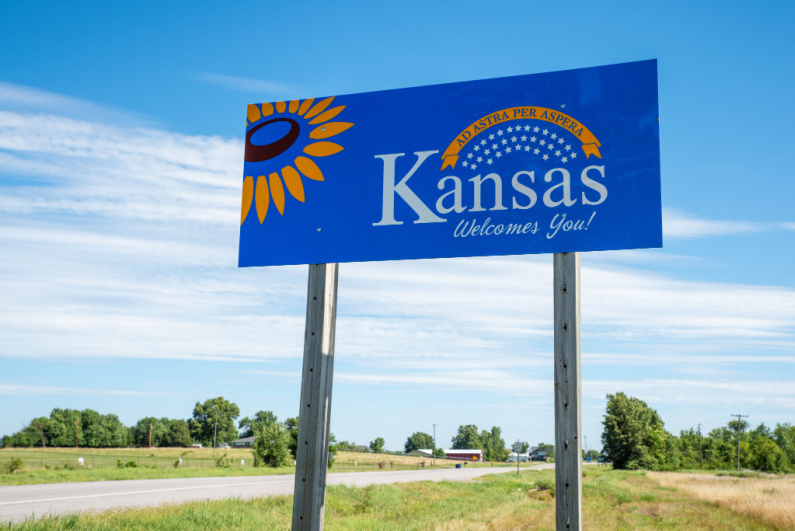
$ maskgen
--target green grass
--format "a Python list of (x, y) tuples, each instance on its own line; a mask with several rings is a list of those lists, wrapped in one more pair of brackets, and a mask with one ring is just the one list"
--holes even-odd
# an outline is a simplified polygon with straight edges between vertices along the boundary
[[(550, 530), (555, 528), (555, 504), (551, 489), (538, 487), (554, 483), (554, 471), (526, 471), (519, 474), (488, 475), (472, 482), (420, 482), (359, 488), (344, 486), (328, 487), (325, 529), (350, 531), (361, 530), (407, 531), (416, 530)], [(623, 472), (603, 468), (586, 470), (583, 485), (584, 529), (651, 530), (753, 530), (770, 529), (762, 524), (712, 503), (698, 501), (674, 489), (664, 488), (641, 472)], [(234, 499), (193, 503), (146, 509), (135, 509), (94, 514), (47, 518), (6, 526), (7, 530), (181, 530), (290, 529), (292, 499), (289, 495), (245, 501)]]
[[(226, 454), (229, 467), (217, 468), (211, 449), (157, 448), (150, 449), (130, 448), (113, 449), (33, 448), (9, 448), (0, 450), (0, 466), (14, 457), (22, 458), (24, 465), (23, 471), (12, 474), (0, 474), (0, 486), (12, 485), (118, 480), (233, 476), (253, 476), (287, 474), (294, 474), (295, 468), (253, 468), (253, 451), (240, 449), (216, 450), (216, 458)], [(363, 454), (340, 452), (335, 459), (331, 472), (362, 472), (384, 470), (416, 470), (424, 462), (427, 468), (433, 468), (431, 460), (419, 458), (379, 454)], [(466, 463), (466, 467), (517, 466), (503, 463)], [(436, 460), (437, 468), (455, 467), (455, 462)], [(123, 463), (134, 462), (136, 467), (116, 468), (120, 459)], [(184, 463), (176, 468), (174, 462), (181, 457)], [(83, 457), (84, 462), (82, 466), (78, 464), (78, 457)], [(378, 466), (383, 462), (383, 469)]]

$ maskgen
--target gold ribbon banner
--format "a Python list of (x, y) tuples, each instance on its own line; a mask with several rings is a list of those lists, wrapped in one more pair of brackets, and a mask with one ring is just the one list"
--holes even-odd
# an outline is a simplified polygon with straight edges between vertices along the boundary
[(564, 113), (543, 107), (529, 106), (520, 106), (501, 110), (487, 115), (473, 123), (458, 135), (454, 141), (447, 148), (442, 156), (443, 162), (441, 171), (448, 167), (455, 168), (460, 152), (468, 142), (474, 138), (481, 132), (493, 126), (500, 125), (506, 122), (514, 120), (533, 119), (546, 121), (564, 128), (576, 136), (582, 143), (582, 149), (588, 159), (592, 155), (602, 158), (598, 148), (601, 144), (591, 132), (580, 123)]

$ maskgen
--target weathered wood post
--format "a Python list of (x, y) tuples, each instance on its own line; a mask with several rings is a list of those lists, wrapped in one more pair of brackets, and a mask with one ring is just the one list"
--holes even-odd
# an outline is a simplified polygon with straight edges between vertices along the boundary
[(292, 526), (293, 530), (319, 531), (323, 529), (330, 415), (331, 405), (338, 274), (338, 264), (309, 264), (308, 295), (298, 433)]
[(580, 328), (580, 255), (576, 253), (555, 253), (553, 258), (554, 276), (554, 311), (555, 411), (556, 527), (557, 531), (580, 531), (582, 527), (582, 503), (581, 414)]

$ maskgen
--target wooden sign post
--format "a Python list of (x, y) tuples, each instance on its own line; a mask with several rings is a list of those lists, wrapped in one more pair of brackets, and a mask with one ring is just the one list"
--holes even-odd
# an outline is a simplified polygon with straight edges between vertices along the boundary
[(300, 402), (292, 526), (293, 530), (319, 531), (323, 529), (332, 388), (338, 275), (338, 263), (323, 264), (309, 264), (309, 271), (305, 342)]
[(582, 527), (582, 482), (581, 431), (580, 306), (580, 255), (576, 253), (555, 253), (553, 258), (554, 278), (554, 347), (555, 414), (556, 524), (557, 531), (580, 531)]

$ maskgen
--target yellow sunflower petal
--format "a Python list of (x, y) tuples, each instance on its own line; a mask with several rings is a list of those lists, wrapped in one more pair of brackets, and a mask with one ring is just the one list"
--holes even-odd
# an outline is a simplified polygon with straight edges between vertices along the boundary
[(282, 101), (280, 102), (276, 102), (275, 106), (278, 113), (284, 113), (286, 110), (287, 106), (286, 102)]
[(303, 151), (311, 156), (322, 157), (335, 154), (345, 149), (341, 146), (332, 142), (315, 142), (317, 143), (310, 144), (305, 147)]
[(261, 225), (262, 224), (267, 214), (269, 203), (269, 193), (267, 180), (265, 176), (259, 176), (257, 179), (255, 194), (255, 203), (258, 217)]
[(319, 126), (310, 133), (309, 137), (316, 140), (329, 138), (343, 132), (353, 126), (353, 123), (339, 122), (330, 122)]
[(304, 176), (310, 179), (318, 181), (324, 181), (324, 177), (318, 166), (310, 158), (299, 156), (294, 161), (295, 164)]
[(313, 125), (322, 123), (332, 119), (338, 115), (346, 106), (338, 106), (327, 111), (321, 114), (309, 123)]
[(247, 117), (250, 122), (255, 122), (261, 118), (261, 114), (259, 106), (253, 104), (249, 104), (247, 108)]
[(305, 99), (304, 101), (300, 106), (298, 110), (297, 114), (302, 116), (307, 112), (313, 103), (315, 98)]
[(330, 97), (321, 101), (314, 106), (304, 117), (308, 120), (312, 118), (325, 110), (331, 103), (334, 97)]
[(270, 173), (269, 182), (274, 203), (280, 214), (283, 214), (285, 201), (284, 188), (278, 173)]
[(291, 113), (295, 114), (299, 107), (299, 100), (293, 100), (289, 102), (288, 112)]
[(262, 116), (265, 117), (272, 115), (274, 113), (274, 109), (272, 104), (270, 103), (263, 103), (262, 106)]
[(304, 190), (301, 178), (296, 169), (288, 165), (282, 169), (281, 173), (288, 190), (292, 196), (301, 202), (305, 202)]
[(243, 189), (241, 213), (241, 226), (249, 214), (252, 203), (254, 194), (254, 181), (252, 176), (246, 176), (243, 183)]

